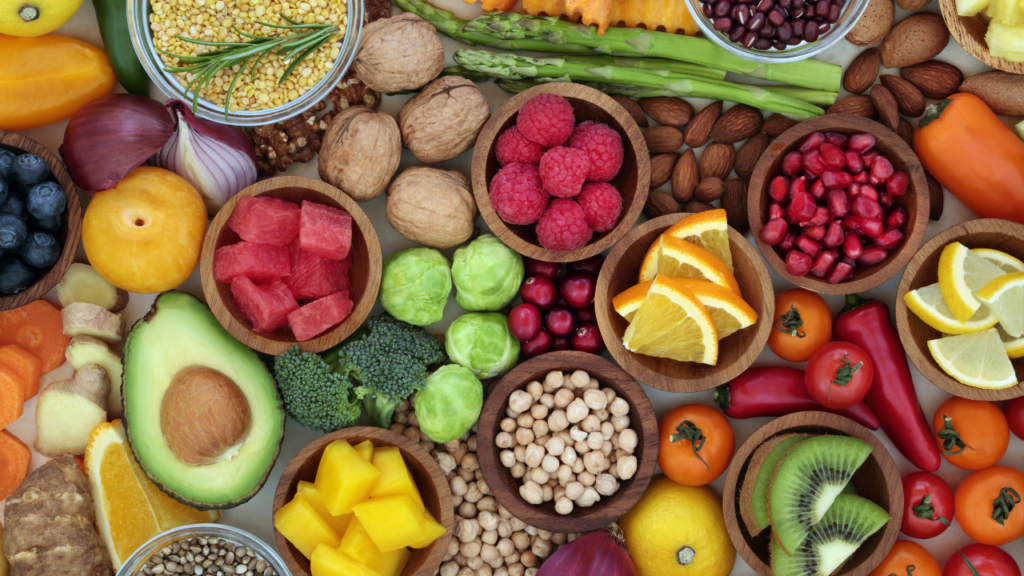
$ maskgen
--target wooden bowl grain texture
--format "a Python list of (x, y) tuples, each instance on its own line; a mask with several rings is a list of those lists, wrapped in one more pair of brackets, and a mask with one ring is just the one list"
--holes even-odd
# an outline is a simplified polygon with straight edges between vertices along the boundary
[[(863, 292), (879, 285), (896, 275), (908, 262), (922, 242), (926, 231), (930, 206), (927, 182), (923, 168), (914, 151), (894, 132), (881, 124), (859, 116), (840, 114), (820, 116), (797, 124), (773, 141), (761, 156), (755, 167), (748, 191), (748, 215), (753, 237), (761, 253), (772, 268), (787, 280), (805, 289), (824, 294), (847, 294)], [(895, 199), (895, 205), (902, 206), (908, 211), (908, 222), (903, 226), (904, 240), (884, 261), (871, 266), (856, 266), (852, 279), (836, 284), (809, 275), (798, 277), (787, 273), (784, 258), (774, 248), (763, 243), (758, 235), (766, 222), (770, 201), (768, 190), (771, 180), (782, 172), (782, 163), (786, 154), (796, 149), (806, 135), (816, 131), (846, 134), (869, 133), (876, 138), (876, 149), (890, 160), (896, 170), (903, 170), (910, 175), (910, 183), (905, 194)]]
[[(502, 378), (490, 392), (482, 411), (478, 429), (478, 455), (485, 480), (497, 501), (518, 518), (530, 525), (553, 532), (586, 532), (598, 529), (615, 521), (635, 505), (646, 489), (656, 468), (659, 442), (657, 419), (650, 401), (641, 387), (632, 377), (610, 361), (593, 354), (575, 351), (559, 351), (541, 355), (520, 364)], [(633, 478), (622, 482), (618, 491), (612, 497), (604, 497), (594, 506), (586, 508), (576, 506), (568, 516), (555, 513), (553, 501), (535, 506), (520, 498), (519, 491), (522, 481), (512, 477), (508, 469), (499, 461), (495, 438), (500, 431), (500, 421), (505, 418), (509, 397), (513, 391), (525, 388), (532, 381), (543, 381), (548, 372), (561, 370), (567, 377), (576, 369), (585, 370), (590, 376), (600, 381), (602, 387), (610, 387), (629, 403), (630, 427), (637, 433), (639, 441), (634, 453), (638, 461), (638, 468)]]
[[(314, 481), (321, 457), (327, 445), (336, 440), (346, 440), (353, 446), (367, 440), (373, 441), (374, 446), (395, 446), (400, 449), (406, 464), (419, 489), (426, 508), (447, 531), (429, 546), (420, 550), (412, 549), (412, 555), (400, 576), (433, 576), (438, 569), (446, 552), (454, 530), (454, 509), (449, 484), (440, 467), (424, 449), (407, 437), (384, 429), (373, 427), (354, 427), (341, 430), (322, 436), (302, 449), (287, 465), (276, 488), (270, 522), (277, 511), (294, 497), (299, 481)], [(290, 572), (295, 576), (311, 576), (310, 561), (275, 528), (275, 537), (278, 548)]]
[[(612, 98), (592, 88), (578, 84), (556, 82), (533, 87), (507, 100), (491, 117), (481, 131), (476, 141), (471, 168), (473, 192), (481, 214), (493, 233), (506, 244), (524, 256), (549, 262), (571, 262), (588, 258), (607, 250), (626, 234), (637, 220), (646, 201), (650, 180), (650, 159), (644, 138), (632, 117)], [(548, 250), (539, 245), (535, 231), (535, 225), (514, 225), (505, 223), (494, 210), (489, 200), (488, 185), (500, 168), (495, 155), (495, 148), (498, 137), (503, 131), (516, 123), (518, 111), (528, 100), (540, 93), (556, 94), (568, 100), (573, 107), (577, 123), (588, 120), (604, 122), (617, 131), (623, 139), (624, 161), (619, 173), (610, 182), (622, 195), (622, 209), (619, 223), (609, 231), (594, 234), (590, 242), (582, 248), (568, 252)]]
[(82, 211), (78, 190), (66, 168), (59, 158), (41, 144), (32, 139), (17, 133), (0, 130), (0, 149), (5, 149), (17, 154), (28, 153), (38, 155), (46, 161), (52, 176), (65, 192), (67, 198), (67, 202), (59, 238), (62, 243), (62, 252), (56, 263), (32, 285), (16, 294), (0, 295), (0, 310), (18, 308), (40, 298), (52, 289), (61, 279), (74, 260), (81, 239)]
[[(303, 352), (321, 352), (341, 342), (359, 327), (368, 315), (377, 297), (382, 271), (382, 254), (378, 238), (371, 222), (356, 202), (339, 190), (319, 180), (301, 177), (278, 177), (258, 182), (240, 192), (228, 201), (211, 222), (203, 244), (200, 265), (201, 282), (207, 302), (219, 322), (237, 339), (247, 346), (266, 354), (279, 355), (297, 344)], [(289, 327), (271, 333), (259, 334), (252, 331), (252, 323), (241, 315), (232, 298), (229, 284), (216, 282), (213, 276), (213, 262), (215, 249), (239, 242), (241, 238), (225, 224), (241, 197), (266, 195), (298, 204), (306, 200), (346, 210), (353, 218), (351, 254), (352, 267), (349, 273), (352, 289), (350, 295), (353, 305), (352, 313), (342, 322), (316, 337), (303, 342), (297, 342)]]
[(871, 431), (844, 417), (823, 412), (807, 411), (787, 415), (771, 421), (753, 433), (737, 450), (727, 472), (723, 493), (723, 510), (729, 535), (739, 554), (750, 567), (761, 576), (774, 576), (770, 564), (770, 528), (758, 535), (750, 535), (740, 515), (739, 496), (754, 450), (769, 438), (784, 433), (824, 434), (849, 436), (861, 439), (873, 446), (873, 453), (851, 478), (858, 495), (875, 503), (889, 512), (891, 518), (885, 526), (869, 538), (839, 570), (835, 576), (865, 576), (880, 564), (892, 547), (899, 533), (904, 505), (901, 477), (893, 459), (884, 446)]
[(759, 316), (755, 324), (737, 332), (720, 341), (718, 361), (714, 367), (694, 362), (684, 362), (632, 353), (623, 346), (622, 338), (630, 324), (613, 309), (612, 298), (638, 282), (640, 266), (647, 251), (660, 234), (689, 214), (679, 213), (662, 216), (639, 225), (627, 234), (608, 255), (599, 274), (595, 299), (595, 312), (602, 337), (613, 358), (633, 377), (647, 385), (671, 392), (695, 392), (711, 389), (736, 377), (751, 365), (764, 347), (770, 334), (774, 308), (774, 294), (769, 275), (762, 258), (742, 234), (729, 226), (729, 238), (736, 279), (744, 299)]
[(941, 13), (947, 27), (957, 42), (971, 55), (988, 66), (1004, 71), (1017, 74), (1024, 74), (1024, 63), (1011, 61), (991, 55), (985, 39), (988, 26), (981, 14), (973, 17), (962, 17), (958, 15), (954, 0), (939, 0)]
[[(899, 283), (895, 304), (896, 323), (900, 338), (911, 361), (929, 381), (950, 394), (974, 400), (1000, 401), (1024, 396), (1024, 386), (1019, 385), (997, 390), (987, 390), (963, 384), (951, 377), (936, 363), (927, 346), (929, 340), (941, 338), (942, 334), (917, 317), (905, 304), (904, 296), (910, 291), (938, 282), (938, 264), (943, 247), (957, 240), (969, 248), (990, 248), (1000, 250), (1024, 261), (1024, 225), (1001, 219), (979, 219), (969, 221), (946, 229), (929, 240), (911, 259)], [(1024, 380), (1024, 357), (1012, 361), (1018, 381)]]

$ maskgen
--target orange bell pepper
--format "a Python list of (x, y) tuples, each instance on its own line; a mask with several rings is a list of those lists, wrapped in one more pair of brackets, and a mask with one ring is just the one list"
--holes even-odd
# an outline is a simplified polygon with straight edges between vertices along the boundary
[(979, 217), (1007, 219), (1024, 224), (1024, 143), (995, 114), (982, 100), (972, 94), (960, 93), (929, 107), (914, 134), (913, 142), (915, 151), (925, 168), (947, 189)]
[(0, 125), (0, 129), (16, 131), (42, 126), (70, 118), (84, 104), (111, 91), (114, 86), (116, 78), (104, 51), (90, 44), (58, 35), (49, 34), (30, 38), (0, 35)]

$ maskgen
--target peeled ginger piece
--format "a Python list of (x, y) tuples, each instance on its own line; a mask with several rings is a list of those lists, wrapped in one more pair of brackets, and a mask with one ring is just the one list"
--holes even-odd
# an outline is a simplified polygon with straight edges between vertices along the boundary
[(1024, 62), (1024, 24), (1009, 26), (994, 20), (990, 23), (985, 39), (992, 56), (999, 57), (1016, 62)]

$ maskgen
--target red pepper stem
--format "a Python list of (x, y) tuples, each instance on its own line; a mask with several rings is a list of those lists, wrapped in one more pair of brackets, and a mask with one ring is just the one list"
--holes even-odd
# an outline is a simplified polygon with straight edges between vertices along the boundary
[(715, 401), (720, 407), (724, 411), (728, 410), (731, 405), (731, 392), (728, 384), (722, 384), (715, 388), (713, 396)]

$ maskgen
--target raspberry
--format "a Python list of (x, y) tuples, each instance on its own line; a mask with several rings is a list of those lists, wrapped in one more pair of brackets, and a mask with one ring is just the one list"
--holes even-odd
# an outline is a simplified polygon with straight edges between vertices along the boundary
[(590, 161), (591, 166), (586, 178), (588, 182), (607, 182), (616, 176), (620, 169), (623, 161), (624, 153), (621, 136), (614, 129), (603, 123), (592, 121), (584, 121), (576, 128), (572, 135), (569, 146), (586, 152)]
[(548, 148), (561, 145), (567, 141), (572, 134), (575, 122), (572, 106), (568, 101), (559, 96), (551, 94), (539, 94), (526, 102), (518, 112), (517, 125), (524, 136), (530, 140)]
[(531, 224), (540, 218), (550, 198), (543, 188), (538, 168), (529, 164), (513, 163), (502, 168), (492, 179), (489, 189), (489, 197), (493, 208), (502, 220), (511, 224)]
[(583, 247), (591, 239), (593, 232), (587, 224), (583, 210), (573, 199), (554, 199), (538, 221), (536, 227), (536, 232), (540, 245), (546, 249), (560, 251), (570, 251)]
[(586, 152), (572, 148), (555, 147), (550, 149), (541, 157), (539, 169), (544, 190), (553, 196), (560, 197), (570, 197), (578, 195), (585, 180), (590, 167), (590, 163)]
[(586, 221), (589, 227), (596, 232), (603, 232), (612, 229), (617, 222), (621, 211), (622, 201), (620, 194), (612, 185), (605, 183), (588, 183), (583, 186), (581, 193), (576, 199), (584, 213)]
[(542, 146), (526, 138), (517, 126), (512, 126), (501, 134), (497, 140), (495, 149), (498, 162), (502, 166), (513, 163), (522, 163), (534, 165), (538, 165), (542, 156), (546, 149)]

